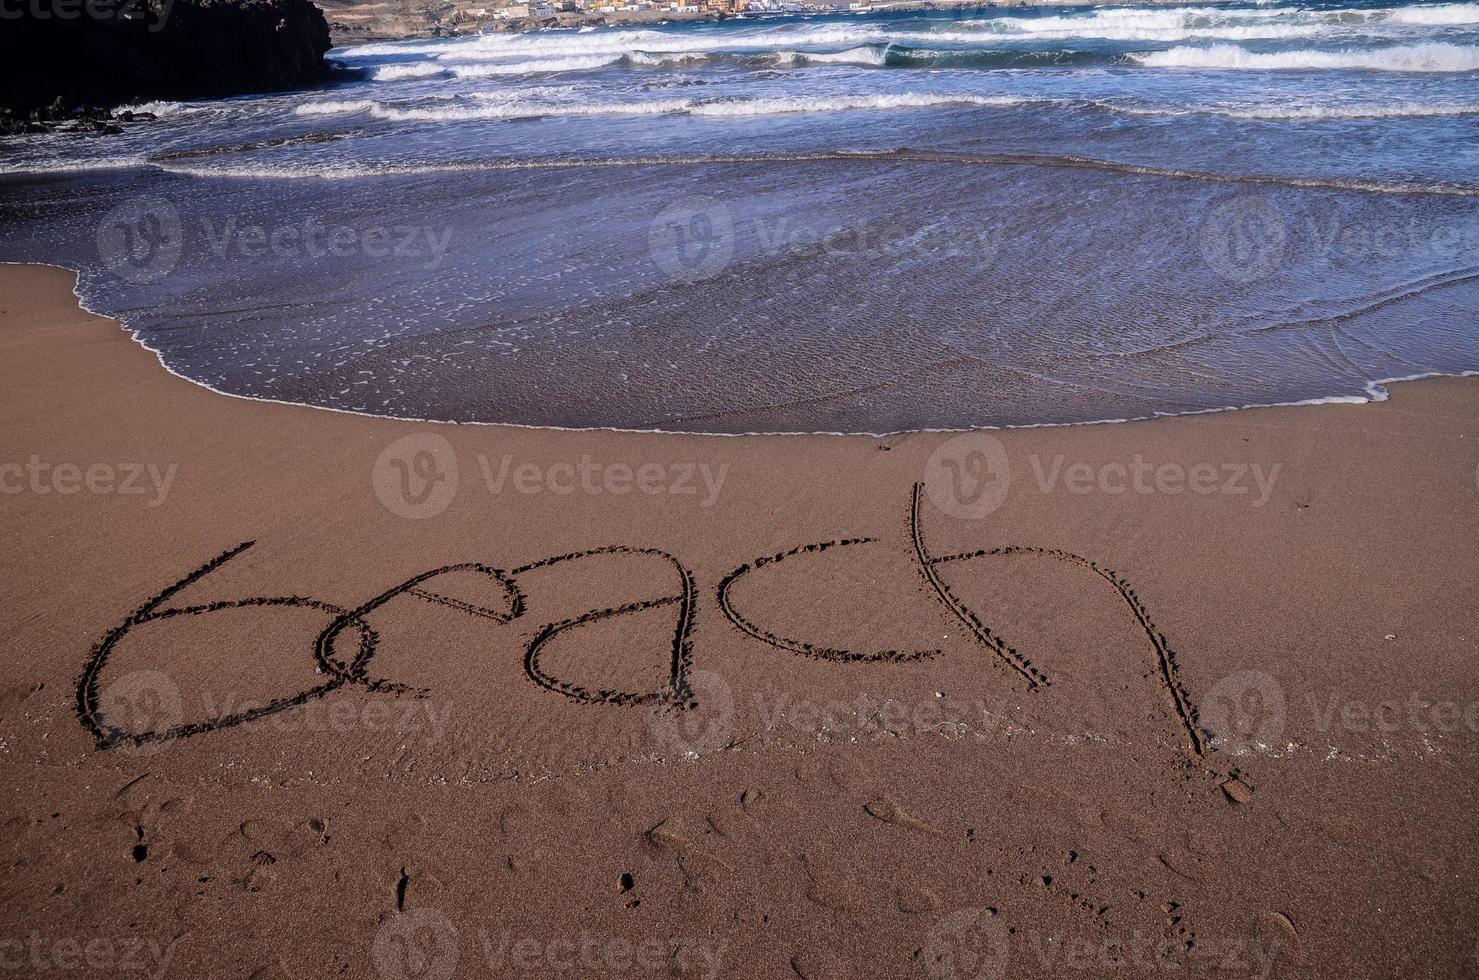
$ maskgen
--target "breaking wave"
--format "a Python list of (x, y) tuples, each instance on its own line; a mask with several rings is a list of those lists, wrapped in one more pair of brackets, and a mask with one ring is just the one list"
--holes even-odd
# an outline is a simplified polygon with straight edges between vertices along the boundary
[(1305, 49), (1276, 52), (1253, 52), (1235, 45), (1179, 46), (1167, 50), (1130, 55), (1132, 60), (1146, 67), (1167, 68), (1197, 68), (1243, 70), (1359, 69), (1372, 71), (1457, 73), (1479, 70), (1479, 48), (1438, 42), (1365, 50), (1348, 49), (1332, 51)]
[(411, 62), (413, 63), (392, 64), (377, 68), (372, 76), (375, 81), (393, 81), (405, 79), (430, 77), (445, 74), (445, 68), (433, 62)]

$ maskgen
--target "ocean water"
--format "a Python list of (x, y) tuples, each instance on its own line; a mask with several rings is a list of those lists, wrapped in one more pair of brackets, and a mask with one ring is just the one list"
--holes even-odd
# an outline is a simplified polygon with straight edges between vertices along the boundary
[(1092, 421), (1360, 395), (1376, 380), (1479, 368), (1479, 4), (1248, 3), (1209, 6), (1040, 7), (747, 18), (718, 23), (554, 31), (363, 45), (333, 52), (353, 73), (317, 91), (150, 107), (160, 118), (113, 137), (36, 136), (0, 141), (0, 260), (53, 262), (80, 269), (85, 303), (120, 318), (173, 370), (221, 391), (352, 411), (443, 420), (715, 432), (886, 431)]

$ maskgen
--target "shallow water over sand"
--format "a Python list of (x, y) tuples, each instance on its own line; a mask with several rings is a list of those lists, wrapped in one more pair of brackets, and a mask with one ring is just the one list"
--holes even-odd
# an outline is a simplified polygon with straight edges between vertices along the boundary
[(1479, 369), (1479, 5), (1056, 9), (747, 20), (711, 25), (480, 37), (341, 49), (363, 78), (318, 91), (158, 108), (163, 118), (109, 139), (32, 138), (2, 147), (0, 257), (80, 266), (87, 303), (123, 318), (174, 370), (224, 391), (379, 414), (472, 421), (706, 431), (863, 431), (1087, 421), (1362, 394), (1373, 379)]

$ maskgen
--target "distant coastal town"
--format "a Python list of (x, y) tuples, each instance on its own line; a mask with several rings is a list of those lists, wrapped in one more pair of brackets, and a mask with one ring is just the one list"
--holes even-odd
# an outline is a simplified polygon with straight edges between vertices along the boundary
[(480, 8), (480, 12), (494, 21), (558, 18), (559, 14), (599, 14), (618, 22), (628, 19), (628, 15), (673, 14), (696, 16), (731, 16), (743, 14), (782, 14), (791, 13), (814, 14), (820, 12), (928, 7), (934, 4), (893, 0), (834, 0), (830, 2), (806, 2), (802, 0), (628, 0), (624, 2), (604, 2), (600, 0), (559, 0), (559, 3), (510, 3), (500, 6)]
[(409, 0), (377, 0), (367, 3), (350, 0), (321, 0), (337, 45), (397, 37), (437, 37), (493, 32), (722, 19), (733, 17), (970, 7), (1027, 7), (1030, 3), (983, 0), (542, 0), (512, 0), (490, 3), (485, 0), (445, 0), (441, 4), (415, 5)]

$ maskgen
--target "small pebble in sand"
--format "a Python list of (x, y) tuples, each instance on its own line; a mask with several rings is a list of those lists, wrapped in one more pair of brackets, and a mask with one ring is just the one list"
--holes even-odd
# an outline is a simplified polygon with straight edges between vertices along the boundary
[(1251, 788), (1236, 777), (1225, 781), (1221, 784), (1221, 788), (1229, 801), (1234, 804), (1245, 804), (1251, 800), (1253, 794)]

